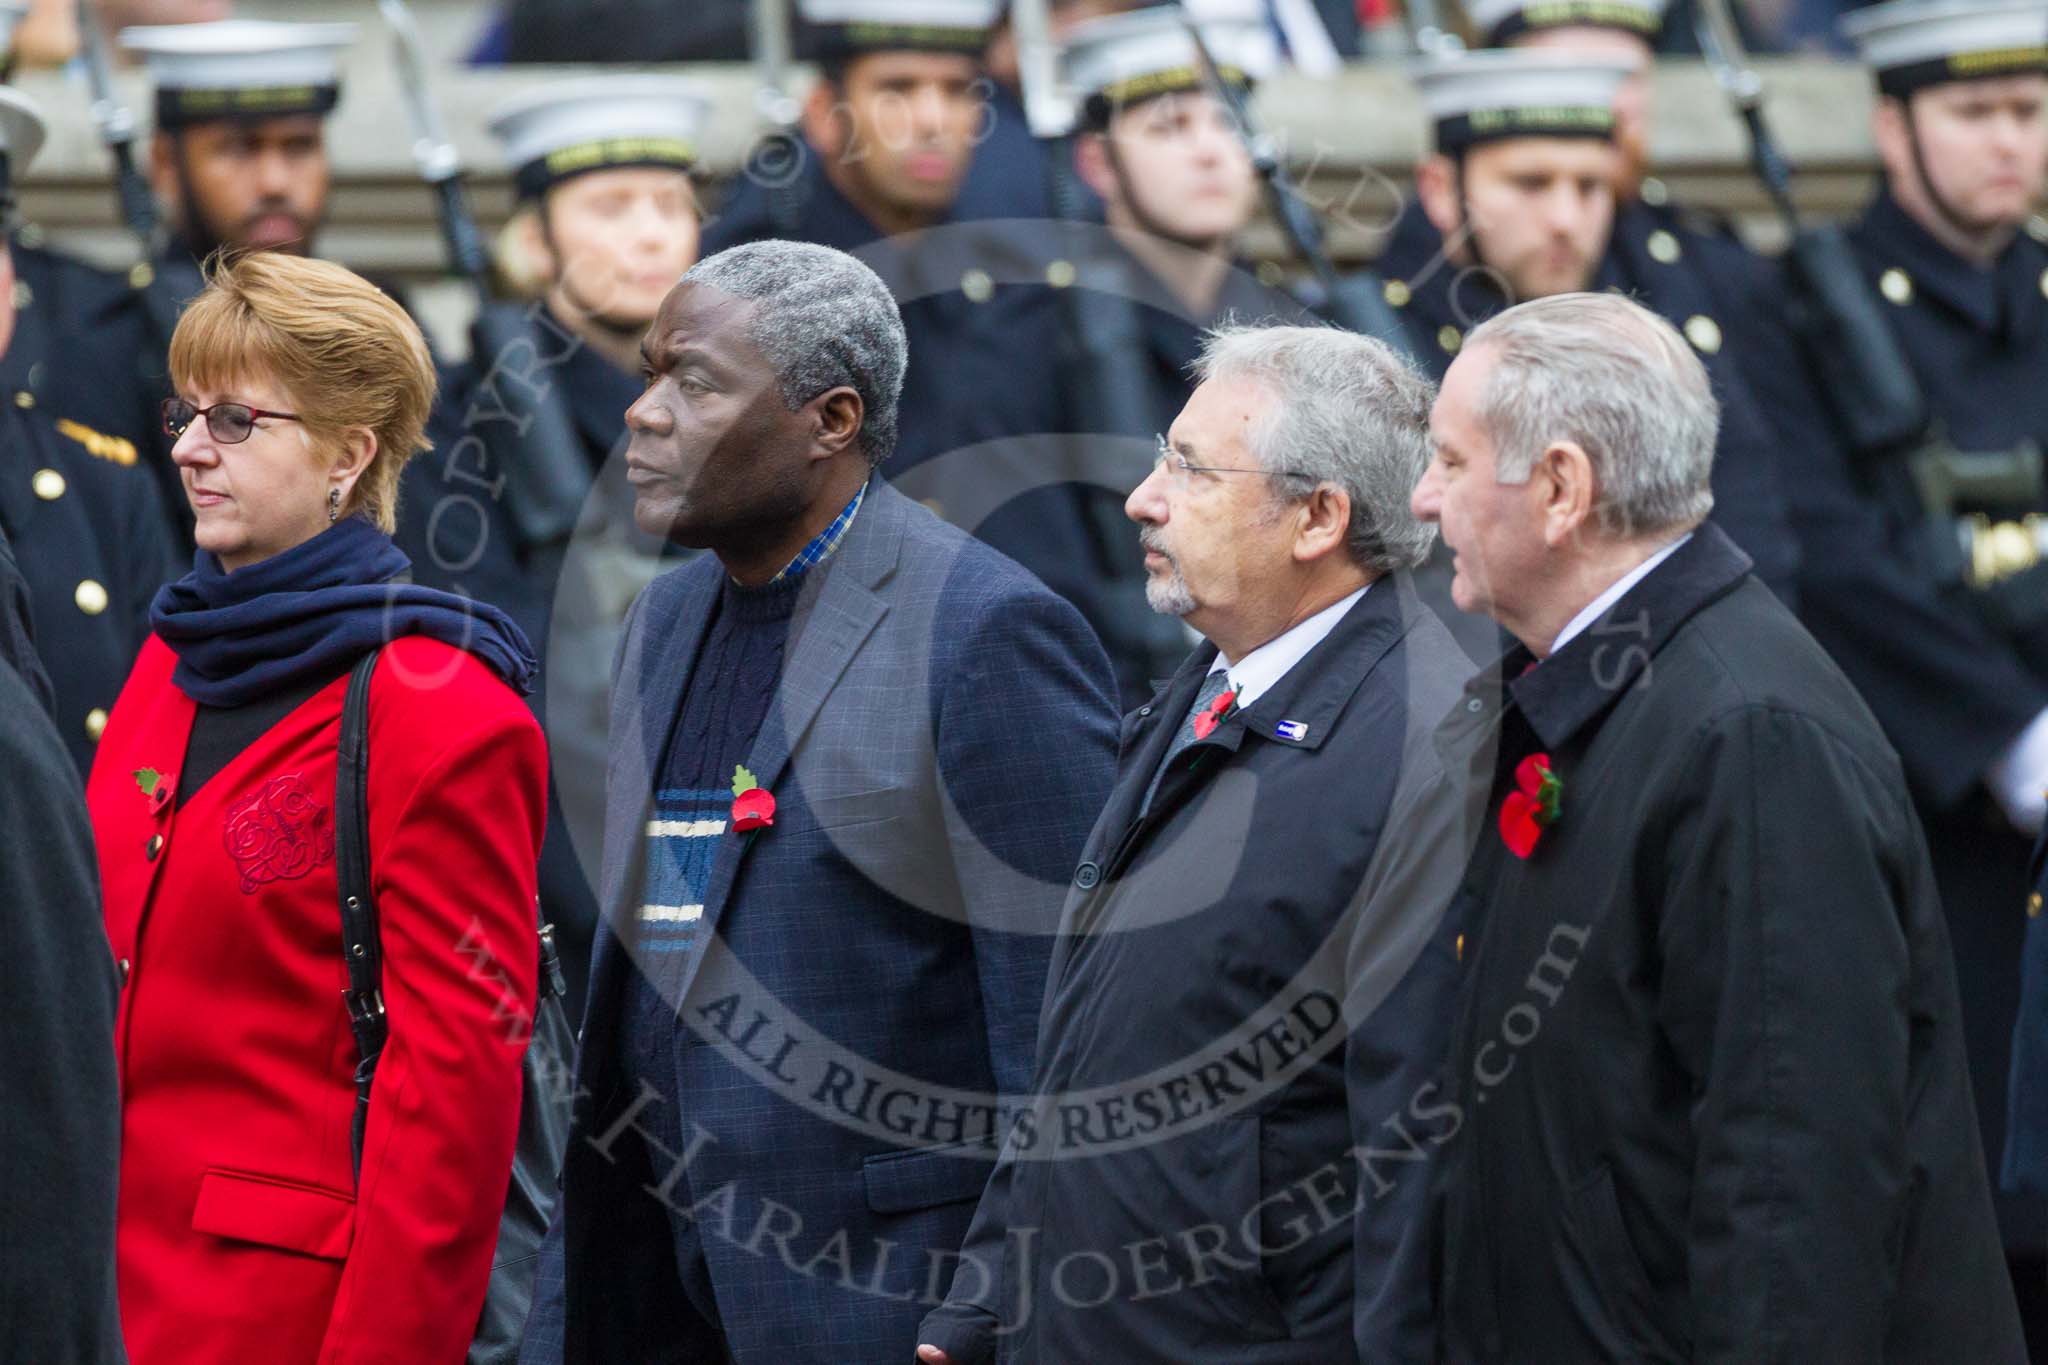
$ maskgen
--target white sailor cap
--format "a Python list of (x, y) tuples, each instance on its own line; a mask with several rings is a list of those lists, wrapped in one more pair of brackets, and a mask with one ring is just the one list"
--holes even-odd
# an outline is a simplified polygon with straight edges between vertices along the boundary
[(0, 176), (0, 192), (4, 192), (23, 175), (43, 144), (48, 123), (39, 106), (30, 98), (12, 87), (0, 85), (0, 155), (5, 157), (5, 174)]
[(1478, 34), (1481, 47), (1501, 46), (1526, 33), (1562, 28), (1589, 27), (1625, 31), (1653, 42), (1661, 30), (1669, 0), (1466, 0), (1465, 13)]
[(522, 92), (499, 104), (489, 116), (489, 130), (502, 143), (521, 198), (537, 197), (558, 182), (586, 172), (628, 166), (656, 166), (687, 170), (696, 160), (695, 142), (711, 104), (702, 87), (687, 78), (657, 75), (623, 75), (557, 80)]
[(866, 52), (893, 50), (925, 50), (980, 55), (1000, 14), (1003, 0), (797, 0), (796, 7), (820, 56), (842, 58)]
[(191, 24), (132, 27), (120, 31), (121, 47), (142, 56), (157, 89), (157, 127), (166, 128), (222, 118), (325, 114), (338, 102), (341, 52), (355, 40), (354, 24), (226, 20)]
[(1841, 19), (1841, 30), (1855, 44), (1862, 60), (1874, 70), (1880, 91), (1900, 98), (1927, 86), (1960, 80), (2048, 72), (2048, 4), (2040, 0), (1892, 0), (1850, 13)]
[(1062, 53), (1065, 84), (1084, 101), (1084, 119), (1093, 126), (1102, 127), (1111, 111), (1161, 95), (1200, 89), (1205, 85), (1196, 48), (1184, 21), (1192, 15), (1222, 78), (1242, 88), (1270, 74), (1281, 62), (1277, 38), (1256, 5), (1210, 3), (1184, 8), (1177, 4), (1158, 5), (1078, 24), (1067, 37)]
[(1636, 69), (1627, 63), (1585, 59), (1547, 50), (1508, 49), (1459, 53), (1422, 62), (1413, 71), (1440, 152), (1452, 153), (1485, 141), (1534, 136), (1610, 139), (1615, 129), (1614, 105), (1619, 90)]

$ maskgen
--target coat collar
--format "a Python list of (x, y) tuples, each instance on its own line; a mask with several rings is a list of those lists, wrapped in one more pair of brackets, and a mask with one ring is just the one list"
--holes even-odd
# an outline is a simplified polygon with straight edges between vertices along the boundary
[(1946, 248), (1900, 207), (1888, 191), (1881, 190), (1851, 233), (1867, 258), (1866, 265), (1882, 283), (1885, 273), (1899, 270), (1911, 284), (1912, 297), (1925, 296), (1961, 316), (1976, 332), (2019, 337), (2031, 335), (2038, 327), (2043, 309), (2043, 254), (2038, 243), (2024, 231), (2016, 236), (1992, 268), (1980, 268)]
[(1468, 685), (1468, 695), (1482, 695), (1507, 679), (1506, 690), (1542, 744), (1551, 751), (1565, 747), (1643, 675), (1653, 657), (1689, 619), (1739, 585), (1750, 574), (1751, 560), (1711, 523), (1702, 523), (1689, 541), (1632, 588), (1584, 632), (1532, 670), (1533, 654), (1518, 644), (1503, 657), (1497, 671), (1490, 670)]
[[(1351, 607), (1326, 636), (1254, 703), (1183, 752), (1217, 751), (1236, 754), (1247, 741), (1309, 751), (1318, 750), (1332, 733), (1337, 719), (1386, 653), (1411, 630), (1423, 609), (1406, 574), (1384, 576)], [(1142, 797), (1217, 655), (1216, 646), (1206, 642), (1190, 654), (1163, 691), (1127, 725), (1123, 748), (1130, 758), (1099, 826), (1118, 835), (1135, 820)], [(1157, 814), (1172, 805), (1164, 782), (1151, 810)], [(1291, 740), (1280, 732), (1283, 722), (1302, 737)], [(1217, 765), (1198, 765), (1205, 772)]]

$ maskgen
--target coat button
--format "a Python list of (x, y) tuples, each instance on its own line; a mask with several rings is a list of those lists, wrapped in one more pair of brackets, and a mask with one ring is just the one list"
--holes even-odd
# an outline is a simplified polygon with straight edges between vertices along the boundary
[(2036, 891), (2029, 895), (2027, 903), (2027, 913), (2030, 918), (2036, 918), (2040, 916), (2043, 906), (2043, 893)]
[(140, 290), (148, 288), (155, 278), (153, 266), (148, 262), (139, 262), (130, 269), (128, 276), (129, 283), (133, 289)]
[(1142, 717), (1148, 716), (1152, 714), (1153, 708), (1150, 704), (1143, 704), (1137, 710), (1137, 714)]
[(1474, 697), (1468, 699), (1466, 703), (1466, 709), (1469, 713), (1478, 714), (1483, 708), (1483, 703), (1481, 699)]
[(88, 578), (80, 581), (74, 592), (74, 601), (79, 610), (89, 616), (96, 616), (103, 612), (109, 604), (109, 595), (103, 585), (96, 580)]
[(152, 862), (156, 861), (165, 842), (164, 837), (160, 832), (151, 836), (145, 847), (146, 858)]
[(84, 722), (84, 727), (90, 739), (96, 742), (100, 739), (108, 721), (108, 714), (105, 709), (96, 707), (89, 711)]
[(1084, 890), (1094, 888), (1100, 881), (1100, 868), (1095, 862), (1089, 861), (1081, 864), (1077, 870), (1074, 879), (1076, 886)]
[(1048, 264), (1045, 273), (1046, 282), (1053, 288), (1062, 289), (1072, 286), (1076, 281), (1078, 273), (1074, 263), (1066, 260), (1056, 260)]
[(32, 409), (35, 405), (35, 398), (32, 393), (25, 391), (17, 391), (14, 397), (14, 401), (17, 407), (23, 409)]
[(1911, 277), (1903, 269), (1889, 268), (1880, 275), (1878, 283), (1880, 292), (1886, 300), (1897, 306), (1905, 306), (1913, 302), (1914, 288)]
[(994, 282), (992, 277), (987, 271), (977, 268), (972, 268), (965, 272), (960, 285), (961, 291), (971, 302), (983, 303), (992, 298), (994, 290)]
[(1687, 319), (1683, 331), (1688, 341), (1703, 354), (1716, 354), (1721, 349), (1723, 338), (1722, 331), (1713, 319), (1702, 314), (1695, 314)]
[(1651, 257), (1659, 263), (1668, 265), (1677, 263), (1682, 257), (1681, 245), (1675, 235), (1665, 229), (1659, 229), (1650, 233), (1646, 240), (1646, 248)]
[(129, 981), (132, 969), (131, 960), (122, 957), (117, 963), (117, 968), (120, 985), (125, 988)]
[(66, 490), (67, 483), (62, 473), (52, 468), (45, 467), (36, 471), (32, 478), (32, 489), (39, 499), (52, 502), (62, 497)]

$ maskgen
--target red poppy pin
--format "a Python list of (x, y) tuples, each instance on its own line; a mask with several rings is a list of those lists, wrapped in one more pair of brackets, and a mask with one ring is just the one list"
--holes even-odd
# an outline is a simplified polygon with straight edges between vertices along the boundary
[(175, 789), (175, 778), (161, 774), (151, 766), (134, 771), (133, 775), (141, 792), (149, 800), (149, 811), (152, 816), (160, 813), (170, 801)]
[(1193, 735), (1198, 740), (1207, 738), (1223, 720), (1229, 716), (1236, 699), (1235, 688), (1219, 694), (1206, 709), (1196, 714), (1192, 722)]
[(776, 804), (773, 794), (759, 786), (755, 775), (744, 766), (736, 766), (732, 787), (735, 797), (731, 811), (731, 827), (734, 832), (750, 832), (773, 824)]
[(1517, 858), (1526, 860), (1534, 851), (1544, 830), (1558, 819), (1561, 807), (1562, 781), (1553, 771), (1548, 754), (1534, 753), (1522, 760), (1515, 770), (1516, 789), (1507, 794), (1499, 815), (1499, 829), (1505, 845)]

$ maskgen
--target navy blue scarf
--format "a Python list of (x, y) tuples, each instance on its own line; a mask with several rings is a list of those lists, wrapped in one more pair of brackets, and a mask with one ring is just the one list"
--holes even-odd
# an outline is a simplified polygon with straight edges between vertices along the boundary
[(289, 550), (229, 573), (210, 551), (196, 551), (192, 573), (160, 589), (149, 610), (153, 630), (179, 656), (172, 682), (201, 705), (236, 707), (296, 683), (340, 676), (365, 654), (401, 636), (422, 635), (470, 652), (521, 694), (531, 690), (538, 664), (521, 629), (497, 607), (397, 579), (410, 572), (411, 561), (381, 529), (351, 516)]

